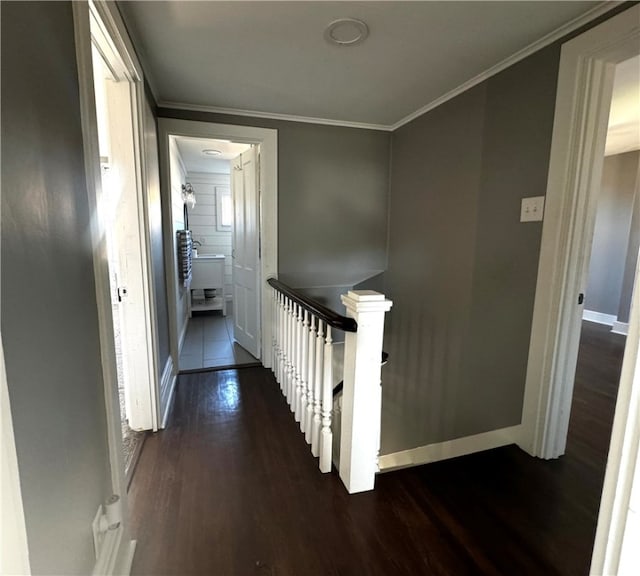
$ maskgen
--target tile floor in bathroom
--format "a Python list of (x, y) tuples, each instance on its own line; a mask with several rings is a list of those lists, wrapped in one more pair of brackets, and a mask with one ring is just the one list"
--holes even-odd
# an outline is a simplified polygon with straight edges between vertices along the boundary
[(220, 311), (213, 312), (195, 313), (189, 322), (180, 358), (179, 372), (185, 372), (227, 367), (251, 365), (260, 365), (259, 360), (233, 341), (233, 317), (229, 313), (225, 318)]

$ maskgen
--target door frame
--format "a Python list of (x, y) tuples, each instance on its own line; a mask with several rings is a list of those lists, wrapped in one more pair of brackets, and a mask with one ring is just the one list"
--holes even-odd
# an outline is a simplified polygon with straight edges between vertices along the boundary
[(636, 5), (604, 22), (563, 45), (561, 55), (540, 257), (527, 371), (519, 446), (531, 455), (546, 458), (556, 458), (565, 452), (578, 350), (583, 306), (578, 304), (579, 294), (585, 291), (595, 220), (597, 197), (601, 178), (607, 127), (616, 64), (640, 52), (640, 6)]
[[(85, 169), (90, 215), (90, 231), (92, 247), (102, 366), (112, 491), (120, 497), (122, 508), (123, 542), (129, 542), (128, 525), (127, 486), (125, 478), (118, 385), (106, 239), (99, 216), (98, 205), (102, 190), (96, 109), (93, 78), (91, 21), (97, 23), (112, 51), (121, 59), (132, 88), (133, 142), (140, 227), (140, 252), (142, 261), (143, 297), (145, 311), (152, 422), (152, 428), (156, 431), (158, 418), (157, 401), (157, 325), (155, 315), (155, 291), (151, 280), (150, 234), (148, 218), (143, 130), (145, 96), (142, 69), (117, 7), (110, 1), (72, 2), (78, 72)], [(133, 554), (130, 549), (124, 554)]]
[[(261, 318), (260, 335), (262, 362), (265, 367), (271, 367), (271, 359), (267, 349), (271, 344), (270, 339), (262, 336), (270, 333), (272, 323), (266, 279), (277, 275), (278, 251), (278, 133), (275, 129), (165, 118), (158, 118), (160, 150), (160, 160), (162, 179), (161, 184), (163, 209), (163, 225), (165, 238), (172, 238), (173, 230), (171, 210), (170, 167), (170, 137), (185, 137), (229, 140), (242, 143), (260, 145), (261, 155), (259, 172), (260, 192), (259, 206), (260, 250), (259, 285)], [(171, 351), (175, 365), (179, 366), (179, 357), (180, 353), (177, 330), (178, 321), (175, 304), (176, 299), (177, 256), (172, 248), (165, 250), (166, 260), (168, 298), (170, 305), (169, 317), (171, 340)]]

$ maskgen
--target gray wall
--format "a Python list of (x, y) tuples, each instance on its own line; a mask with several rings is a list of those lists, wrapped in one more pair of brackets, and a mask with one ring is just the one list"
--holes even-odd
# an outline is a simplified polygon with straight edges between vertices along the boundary
[(164, 117), (271, 128), (278, 129), (279, 191), (278, 213), (279, 223), (279, 278), (296, 288), (326, 289), (326, 301), (334, 301), (333, 293), (336, 286), (351, 286), (386, 269), (387, 221), (389, 178), (390, 134), (377, 131), (167, 109), (160, 108), (157, 115)]
[(162, 221), (162, 211), (159, 174), (159, 157), (157, 127), (153, 104), (147, 96), (145, 108), (145, 128), (144, 139), (146, 159), (146, 164), (148, 211), (153, 276), (156, 304), (158, 359), (158, 375), (160, 378), (170, 354), (167, 289), (166, 283)]
[(621, 293), (620, 304), (617, 316), (619, 322), (628, 323), (635, 280), (640, 248), (640, 152), (636, 152), (638, 167), (636, 176), (635, 191), (633, 206), (630, 232), (625, 265), (625, 271)]
[(556, 46), (543, 50), (397, 130), (393, 135), (390, 214), (389, 267), (384, 276), (385, 292), (395, 303), (387, 319), (385, 346), (391, 357), (383, 372), (383, 403), (382, 454), (520, 424), (542, 223), (519, 223), (520, 198), (545, 194), (560, 49)]
[(67, 2), (2, 3), (1, 63), (2, 77), (1, 105), (2, 185), (2, 271), (1, 312), (6, 365), (32, 570), (34, 574), (89, 574), (95, 561), (90, 526), (98, 506), (110, 492), (110, 475), (96, 302), (89, 228), (90, 219), (85, 181), (71, 3)]
[[(585, 300), (585, 310), (617, 316), (621, 305), (621, 298), (629, 248), (633, 249), (634, 242), (637, 257), (637, 238), (630, 238), (632, 214), (637, 181), (639, 152), (629, 152), (606, 157), (604, 161), (601, 187), (598, 200), (593, 242)], [(628, 311), (633, 283), (633, 270), (628, 276), (625, 294), (625, 304), (622, 308), (624, 316), (628, 319)], [(635, 269), (635, 259), (630, 255), (634, 262), (629, 262), (629, 267)]]

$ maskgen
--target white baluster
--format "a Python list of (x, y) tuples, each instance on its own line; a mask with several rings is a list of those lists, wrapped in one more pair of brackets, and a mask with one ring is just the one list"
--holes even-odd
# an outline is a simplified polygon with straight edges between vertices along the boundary
[(292, 408), (293, 408), (294, 416), (296, 422), (300, 421), (301, 380), (301, 353), (302, 331), (302, 308), (299, 304), (296, 308), (294, 331), (295, 337), (295, 346), (294, 350), (295, 354), (294, 379), (294, 400)]
[(281, 390), (283, 390), (283, 369), (282, 371), (284, 353), (283, 346), (283, 339), (284, 335), (282, 318), (283, 314), (283, 295), (278, 292), (278, 306), (277, 311), (278, 325), (277, 329), (278, 337), (278, 380)]
[(278, 360), (278, 381), (280, 384), (280, 389), (284, 395), (284, 295), (280, 293), (280, 301), (278, 313), (278, 337), (279, 341)]
[(324, 362), (322, 394), (322, 424), (320, 448), (320, 472), (327, 473), (331, 471), (332, 461), (331, 457), (333, 440), (331, 426), (331, 422), (333, 407), (333, 372), (332, 359), (333, 351), (331, 327), (327, 325), (327, 331), (325, 340), (324, 355)]
[(297, 308), (297, 304), (292, 301), (291, 304), (289, 322), (290, 335), (289, 339), (290, 343), (290, 363), (289, 370), (288, 393), (288, 401), (292, 412), (295, 412), (295, 349), (296, 345), (295, 336), (295, 329)]
[(289, 301), (287, 319), (287, 365), (286, 388), (286, 395), (288, 404), (292, 407), (292, 394), (293, 372), (293, 314), (295, 305), (290, 299)]
[(272, 371), (276, 376), (277, 370), (277, 352), (278, 348), (277, 343), (277, 296), (278, 294), (276, 290), (272, 288), (272, 300), (271, 302), (272, 306), (271, 310), (272, 322), (272, 361), (271, 363)]
[(278, 380), (280, 385), (281, 391), (284, 391), (284, 350), (284, 296), (279, 293), (278, 320), (278, 337), (279, 341), (278, 360)]
[(319, 456), (320, 450), (321, 411), (323, 371), (324, 365), (323, 361), (324, 355), (324, 322), (318, 318), (318, 328), (316, 336), (316, 346), (315, 363), (316, 371), (314, 381), (314, 413), (312, 429), (312, 453), (315, 457)]
[(305, 439), (308, 444), (311, 444), (312, 434), (314, 397), (315, 361), (315, 351), (316, 331), (315, 326), (314, 317), (311, 313), (309, 316), (309, 329), (307, 343), (308, 348), (307, 367), (307, 402), (305, 410)]
[(308, 341), (308, 319), (309, 313), (305, 310), (303, 314), (303, 318), (300, 342), (301, 350), (300, 375), (300, 384), (301, 388), (300, 399), (300, 409), (299, 413), (300, 417), (300, 428), (301, 432), (305, 432), (307, 400), (307, 363)]
[(290, 359), (289, 354), (289, 322), (290, 302), (289, 298), (285, 296), (284, 301), (283, 319), (284, 335), (283, 377), (283, 393), (288, 400), (288, 388), (289, 366)]

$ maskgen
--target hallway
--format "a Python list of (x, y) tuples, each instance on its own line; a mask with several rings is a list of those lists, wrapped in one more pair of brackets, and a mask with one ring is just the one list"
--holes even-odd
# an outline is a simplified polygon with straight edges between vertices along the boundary
[(355, 575), (542, 575), (582, 575), (588, 572), (608, 446), (607, 429), (611, 422), (624, 339), (585, 322), (567, 456), (555, 461), (536, 460), (513, 446), (378, 476), (376, 491), (349, 497), (336, 474), (321, 475), (271, 374), (263, 368), (181, 375), (172, 419), (167, 430), (148, 438), (130, 491), (133, 537), (138, 540), (133, 575), (226, 575), (272, 574), (298, 576)]

